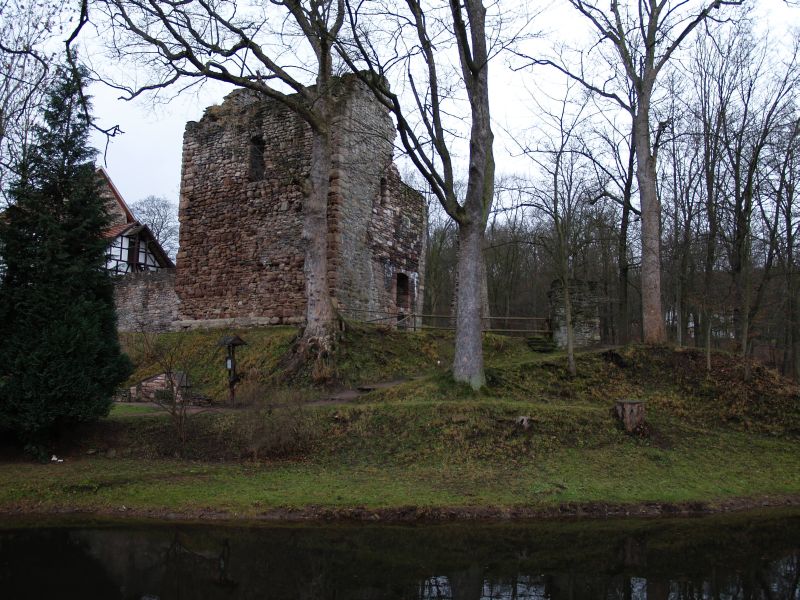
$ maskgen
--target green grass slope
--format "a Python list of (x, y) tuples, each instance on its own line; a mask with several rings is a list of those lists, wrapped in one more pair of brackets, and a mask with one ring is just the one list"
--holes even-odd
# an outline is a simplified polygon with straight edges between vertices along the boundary
[[(681, 505), (700, 503), (704, 506), (774, 503), (800, 497), (800, 404), (797, 387), (769, 370), (754, 365), (749, 380), (735, 357), (715, 354), (711, 373), (706, 373), (703, 354), (685, 349), (636, 347), (579, 354), (577, 378), (567, 376), (565, 356), (534, 354), (523, 340), (486, 336), (487, 387), (479, 394), (451, 382), (445, 371), (452, 356), (448, 335), (350, 327), (344, 334), (337, 366), (339, 379), (349, 385), (416, 376), (401, 384), (359, 396), (354, 401), (323, 401), (331, 392), (307, 385), (303, 390), (268, 388), (269, 375), (294, 334), (288, 328), (240, 331), (249, 345), (238, 354), (250, 390), (251, 408), (190, 415), (187, 444), (179, 445), (168, 416), (120, 407), (102, 424), (85, 430), (68, 451), (65, 463), (39, 465), (22, 462), (0, 463), (0, 509), (42, 511), (70, 509), (110, 511), (171, 512), (193, 515), (209, 512), (251, 516), (278, 511), (347, 514), (354, 509), (427, 513), (460, 507), (460, 512), (553, 510), (557, 507)], [(221, 332), (191, 332), (179, 346), (191, 357), (191, 376), (209, 397), (224, 397), (225, 383), (221, 352), (214, 346)], [(609, 414), (614, 401), (634, 397), (646, 401), (648, 427), (635, 436), (623, 432)], [(146, 352), (136, 354), (134, 338), (125, 341), (137, 364), (137, 378), (155, 372)], [(518, 425), (519, 416), (529, 417), (529, 428)]]

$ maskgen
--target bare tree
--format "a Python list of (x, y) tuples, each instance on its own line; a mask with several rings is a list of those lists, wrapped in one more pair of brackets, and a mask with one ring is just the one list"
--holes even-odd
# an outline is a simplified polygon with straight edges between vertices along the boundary
[(486, 266), (487, 272), (487, 290), (493, 323), (498, 323), (499, 317), (505, 317), (505, 326), (508, 327), (509, 317), (520, 316), (518, 309), (520, 297), (520, 291), (527, 279), (521, 276), (523, 272), (523, 261), (525, 257), (525, 245), (527, 235), (525, 210), (520, 205), (516, 198), (506, 198), (511, 194), (517, 196), (518, 181), (514, 179), (504, 178), (497, 182), (496, 193), (498, 197), (494, 204), (496, 208), (492, 211), (487, 232)]
[(696, 41), (688, 74), (693, 78), (696, 97), (690, 101), (689, 109), (693, 117), (693, 126), (689, 131), (700, 140), (702, 149), (700, 165), (703, 188), (705, 229), (697, 231), (704, 238), (703, 265), (703, 287), (700, 308), (701, 314), (699, 335), (706, 350), (706, 368), (711, 371), (712, 320), (716, 303), (712, 301), (714, 285), (714, 276), (717, 269), (722, 196), (721, 165), (723, 124), (733, 97), (735, 68), (734, 61), (727, 61), (733, 52), (735, 36), (730, 36), (726, 42), (717, 41), (712, 35)]
[(130, 207), (137, 220), (148, 227), (155, 238), (169, 257), (174, 261), (178, 250), (179, 236), (178, 208), (175, 203), (163, 197), (151, 195), (131, 204)]
[(770, 55), (766, 44), (755, 44), (746, 30), (738, 30), (734, 47), (735, 53), (727, 59), (735, 61), (736, 74), (732, 102), (725, 114), (721, 133), (722, 159), (725, 171), (726, 197), (730, 199), (726, 206), (727, 219), (724, 236), (734, 288), (735, 302), (733, 313), (736, 336), (743, 358), (749, 354), (752, 320), (758, 309), (774, 259), (775, 222), (769, 225), (769, 247), (763, 267), (761, 281), (754, 296), (752, 282), (752, 220), (754, 211), (759, 205), (759, 190), (764, 171), (763, 155), (776, 129), (786, 119), (786, 112), (792, 101), (794, 87), (800, 79), (799, 45), (784, 65), (776, 66)]
[[(574, 9), (591, 24), (598, 37), (591, 49), (609, 47), (616, 59), (609, 65), (611, 74), (604, 83), (595, 82), (583, 69), (583, 57), (578, 65), (567, 65), (551, 60), (533, 59), (532, 63), (552, 66), (576, 80), (593, 92), (615, 103), (630, 114), (636, 159), (636, 170), (642, 214), (642, 311), (644, 342), (661, 343), (667, 340), (661, 301), (660, 235), (661, 213), (657, 181), (657, 153), (659, 139), (666, 124), (658, 124), (653, 132), (652, 107), (654, 93), (659, 76), (677, 50), (697, 27), (708, 19), (723, 6), (740, 5), (742, 0), (704, 0), (700, 1), (642, 0), (623, 2), (612, 0), (609, 9), (597, 2), (569, 0)], [(630, 99), (613, 88), (619, 84), (618, 70), (631, 85), (635, 94)]]
[[(327, 206), (332, 164), (331, 126), (335, 92), (340, 82), (334, 75), (333, 46), (344, 20), (343, 0), (273, 0), (269, 3), (241, 5), (231, 0), (100, 0), (91, 7), (103, 13), (112, 30), (110, 35), (112, 51), (119, 59), (133, 59), (141, 65), (150, 80), (126, 82), (117, 85), (129, 100), (147, 92), (156, 93), (173, 85), (188, 86), (210, 80), (222, 82), (250, 90), (287, 106), (308, 124), (312, 135), (310, 167), (301, 184), (304, 196), (302, 237), (305, 243), (306, 326), (286, 365), (290, 372), (311, 357), (318, 362), (327, 362), (335, 349), (337, 315), (331, 299), (327, 275)], [(270, 23), (282, 23), (282, 32), (270, 31)]]
[(168, 336), (151, 333), (142, 328), (133, 336), (134, 343), (142, 345), (143, 358), (158, 369), (164, 385), (154, 391), (153, 402), (169, 414), (178, 443), (179, 451), (183, 451), (188, 440), (190, 409), (190, 398), (187, 397), (189, 365), (186, 343), (188, 338), (182, 335)]
[(691, 272), (694, 266), (693, 237), (701, 210), (702, 198), (701, 180), (702, 146), (697, 136), (683, 134), (692, 129), (682, 115), (684, 109), (678, 82), (680, 78), (676, 73), (669, 83), (669, 96), (667, 100), (666, 118), (667, 126), (663, 148), (666, 155), (660, 166), (660, 193), (667, 207), (663, 226), (666, 245), (665, 259), (668, 264), (664, 270), (669, 280), (666, 293), (669, 321), (677, 346), (684, 346), (688, 336), (688, 319), (692, 297), (692, 281)]
[(13, 174), (29, 144), (29, 137), (47, 88), (47, 80), (50, 75), (51, 53), (45, 49), (46, 42), (57, 32), (59, 13), (65, 5), (64, 1), (42, 2), (26, 2), (22, 0), (0, 0), (0, 102), (0, 194), (4, 194), (8, 184), (8, 177)]
[(608, 199), (614, 202), (620, 210), (616, 249), (617, 263), (617, 299), (615, 323), (615, 343), (625, 344), (630, 341), (630, 303), (629, 298), (631, 259), (629, 247), (629, 238), (632, 220), (642, 214), (633, 204), (633, 199), (636, 193), (635, 160), (635, 150), (630, 128), (621, 127), (608, 111), (599, 110), (602, 122), (595, 126), (594, 134), (595, 142), (586, 148), (586, 156), (590, 159), (597, 183), (597, 189), (592, 202)]
[(572, 265), (579, 235), (578, 229), (583, 220), (583, 210), (589, 199), (592, 174), (580, 134), (581, 125), (587, 118), (586, 112), (588, 97), (581, 102), (575, 102), (570, 98), (572, 86), (568, 86), (556, 112), (550, 112), (541, 104), (537, 102), (537, 112), (546, 115), (547, 122), (538, 138), (543, 141), (534, 146), (525, 146), (522, 151), (538, 166), (543, 180), (533, 184), (529, 191), (530, 205), (549, 218), (553, 241), (542, 244), (554, 259), (556, 276), (561, 288), (566, 330), (566, 343), (569, 374), (573, 376), (577, 374), (575, 358), (575, 338), (571, 292), (573, 281)]
[[(379, 101), (392, 111), (396, 120), (401, 142), (408, 156), (448, 215), (458, 224), (458, 245), (455, 356), (453, 366), (453, 378), (478, 390), (485, 382), (482, 345), (482, 296), (484, 276), (483, 257), (485, 230), (493, 199), (495, 166), (489, 104), (489, 67), (490, 53), (485, 6), (481, 0), (450, 1), (430, 6), (420, 0), (406, 0), (402, 8), (390, 3), (347, 2), (351, 39), (349, 44), (341, 44), (342, 57), (359, 77), (370, 86)], [(467, 184), (463, 200), (459, 199), (456, 189), (457, 173), (452, 134), (446, 124), (448, 113), (447, 103), (454, 93), (452, 80), (447, 76), (449, 57), (456, 62), (466, 98), (470, 127)], [(390, 89), (388, 83), (397, 70), (405, 71), (411, 101), (405, 104), (399, 94)]]
[(782, 264), (786, 293), (784, 339), (784, 354), (782, 362), (783, 373), (789, 374), (796, 380), (800, 380), (800, 311), (798, 305), (798, 297), (800, 289), (797, 249), (798, 237), (798, 213), (800, 200), (797, 193), (800, 182), (800, 115), (795, 107), (795, 119), (783, 130), (778, 147), (778, 151), (774, 153), (773, 160), (775, 168), (769, 184), (776, 203), (776, 210), (782, 222), (782, 230), (779, 240), (778, 253)]

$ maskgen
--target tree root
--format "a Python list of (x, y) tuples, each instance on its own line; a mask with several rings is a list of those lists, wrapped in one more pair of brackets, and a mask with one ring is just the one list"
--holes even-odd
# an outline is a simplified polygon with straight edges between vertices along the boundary
[(284, 385), (292, 383), (308, 377), (314, 385), (331, 385), (338, 381), (338, 372), (335, 360), (341, 334), (344, 329), (344, 323), (341, 319), (337, 319), (337, 323), (326, 332), (316, 335), (307, 335), (307, 331), (303, 331), (292, 343), (290, 347), (279, 361), (273, 373), (274, 382)]

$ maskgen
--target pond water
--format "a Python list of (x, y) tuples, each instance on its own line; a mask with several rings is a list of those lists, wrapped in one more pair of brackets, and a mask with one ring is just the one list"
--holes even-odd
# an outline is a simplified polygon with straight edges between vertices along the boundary
[(58, 522), (38, 523), (0, 522), (0, 597), (11, 599), (223, 599), (234, 598), (362, 600), (385, 599), (447, 599), (658, 600), (719, 599), (800, 600), (800, 513), (791, 510), (734, 517), (635, 521), (568, 522), (398, 526), (267, 526), (219, 526), (107, 523), (81, 524)]

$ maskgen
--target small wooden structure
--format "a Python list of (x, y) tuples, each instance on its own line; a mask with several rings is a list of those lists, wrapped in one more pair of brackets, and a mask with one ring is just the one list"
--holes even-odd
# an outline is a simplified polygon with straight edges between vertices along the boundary
[(623, 424), (625, 431), (629, 433), (634, 431), (644, 424), (645, 420), (645, 402), (640, 400), (621, 400), (616, 402), (613, 411), (614, 416)]
[(236, 369), (235, 348), (239, 346), (244, 346), (248, 344), (237, 335), (223, 337), (217, 344), (218, 347), (225, 347), (227, 350), (225, 365), (228, 372), (229, 392), (229, 402), (231, 406), (235, 406), (235, 386), (240, 381), (241, 377), (237, 374)]

